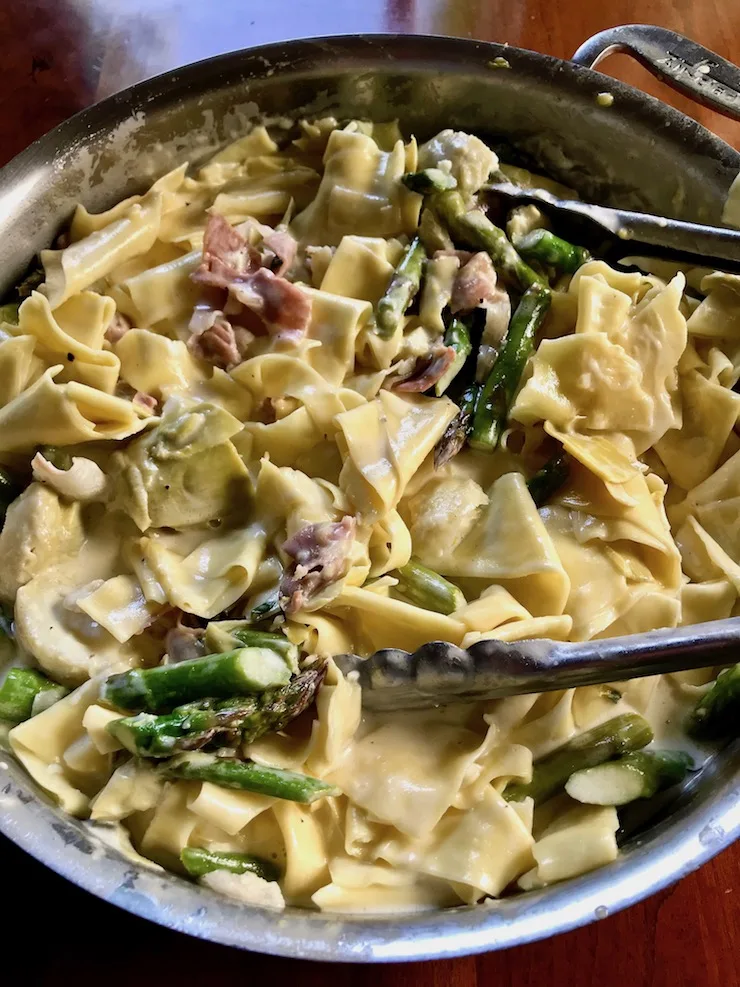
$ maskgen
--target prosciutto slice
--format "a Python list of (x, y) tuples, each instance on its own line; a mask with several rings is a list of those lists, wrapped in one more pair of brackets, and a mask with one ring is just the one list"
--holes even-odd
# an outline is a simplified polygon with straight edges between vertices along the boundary
[(468, 312), (495, 298), (497, 276), (490, 256), (484, 252), (480, 252), (473, 255), (460, 269), (454, 282), (450, 306), (451, 313)]
[(440, 343), (434, 346), (426, 356), (418, 357), (407, 373), (391, 380), (389, 384), (390, 389), (397, 392), (418, 393), (424, 392), (434, 386), (445, 373), (455, 358), (455, 350)]
[(282, 550), (292, 560), (281, 579), (279, 595), (281, 608), (286, 615), (299, 611), (316, 596), (323, 588), (336, 582), (348, 572), (350, 561), (350, 553), (356, 529), (356, 520), (350, 516), (345, 516), (340, 523), (324, 522), (308, 525), (300, 530), (283, 544)]
[[(303, 336), (309, 324), (311, 313), (310, 297), (296, 285), (280, 275), (294, 260), (296, 245), (292, 237), (286, 232), (278, 232), (264, 226), (263, 242), (268, 251), (265, 256), (252, 246), (240, 230), (231, 226), (222, 216), (215, 214), (209, 217), (204, 237), (203, 260), (191, 277), (197, 282), (226, 289), (231, 297), (260, 318), (269, 333), (294, 342)], [(226, 353), (224, 338), (217, 345), (222, 354)], [(277, 272), (263, 265), (264, 261), (276, 266)]]
[(219, 214), (211, 214), (204, 233), (203, 248), (203, 255), (201, 263), (191, 276), (194, 281), (215, 287), (228, 288), (233, 281), (249, 276), (260, 267), (260, 256), (257, 250), (251, 246), (244, 236)]

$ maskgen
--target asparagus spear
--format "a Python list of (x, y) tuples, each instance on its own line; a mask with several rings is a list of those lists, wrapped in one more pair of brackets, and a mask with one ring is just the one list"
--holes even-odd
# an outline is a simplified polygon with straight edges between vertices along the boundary
[(546, 279), (531, 268), (522, 258), (508, 239), (504, 231), (494, 225), (480, 209), (467, 211), (463, 197), (456, 189), (435, 194), (431, 202), (432, 206), (449, 227), (453, 237), (489, 253), (497, 270), (505, 280), (524, 291), (533, 284), (547, 285)]
[(247, 647), (228, 652), (188, 660), (175, 664), (158, 666), (147, 669), (136, 669), (111, 676), (103, 683), (100, 695), (104, 702), (123, 710), (157, 712), (192, 700), (204, 698), (224, 698), (264, 691), (287, 683), (290, 678), (290, 670), (281, 655), (272, 649)]
[(193, 847), (184, 847), (180, 854), (180, 860), (190, 876), (199, 877), (216, 870), (226, 870), (232, 873), (239, 874), (250, 872), (267, 881), (276, 881), (279, 876), (279, 872), (275, 865), (264, 859), (244, 853), (209, 850)]
[(528, 482), (527, 486), (535, 505), (539, 508), (549, 501), (567, 481), (570, 473), (568, 454), (562, 451), (550, 459)]
[(520, 801), (531, 796), (537, 805), (561, 791), (572, 774), (580, 770), (593, 767), (620, 756), (642, 748), (652, 741), (653, 733), (647, 721), (637, 714), (627, 713), (611, 719), (587, 731), (546, 756), (534, 765), (532, 781), (528, 784), (510, 783), (502, 794), (507, 801)]
[(259, 764), (252, 761), (241, 761), (234, 758), (221, 758), (214, 754), (198, 753), (182, 754), (162, 764), (165, 776), (213, 783), (225, 788), (251, 791), (277, 798), (308, 804), (325, 797), (339, 795), (340, 791), (337, 787), (310, 776)]
[(699, 702), (690, 715), (687, 725), (687, 731), (690, 736), (698, 740), (714, 740), (735, 738), (740, 736), (740, 663), (722, 671), (712, 686)]
[(55, 700), (61, 698), (66, 694), (66, 690), (56, 684), (37, 671), (27, 668), (11, 668), (0, 690), (0, 718), (16, 722), (24, 721), (42, 710), (34, 707), (38, 696), (47, 693), (53, 694)]
[(393, 573), (399, 581), (396, 591), (411, 603), (421, 608), (448, 615), (466, 604), (466, 600), (459, 588), (415, 559), (411, 559), (407, 564)]
[(110, 722), (108, 731), (136, 756), (153, 758), (170, 756), (179, 752), (199, 749), (215, 740), (229, 746), (252, 742), (265, 733), (280, 730), (310, 706), (324, 678), (326, 665), (319, 665), (307, 669), (282, 688), (267, 691), (257, 695), (220, 700), (206, 699), (178, 706), (170, 714), (156, 715), (145, 712)]
[(298, 647), (290, 642), (283, 634), (263, 631), (258, 631), (247, 628), (240, 628), (233, 631), (233, 637), (247, 648), (265, 648), (273, 650), (282, 656), (290, 667), (297, 667), (299, 652)]
[(578, 801), (586, 804), (620, 806), (641, 798), (650, 798), (659, 791), (682, 781), (687, 773), (693, 766), (693, 760), (687, 753), (680, 751), (638, 751), (626, 755), (616, 760), (574, 772), (565, 784), (566, 793)]
[(443, 375), (435, 385), (435, 393), (438, 397), (444, 394), (452, 381), (462, 369), (472, 350), (472, 345), (467, 327), (463, 321), (458, 318), (453, 318), (445, 333), (444, 340), (445, 346), (450, 347), (455, 351), (455, 358)]
[(406, 174), (402, 177), (402, 182), (410, 191), (424, 195), (445, 191), (457, 188), (457, 180), (449, 173), (437, 168), (428, 168), (420, 171)]
[(388, 288), (376, 305), (376, 324), (379, 335), (383, 338), (390, 338), (396, 330), (403, 315), (419, 290), (426, 252), (419, 238), (415, 237), (410, 243), (390, 280)]
[(543, 265), (555, 267), (559, 272), (568, 273), (573, 273), (590, 259), (590, 254), (585, 248), (575, 245), (557, 236), (547, 229), (537, 229), (525, 234), (515, 240), (516, 248), (522, 256), (528, 260), (533, 260)]
[(468, 441), (473, 448), (484, 450), (492, 450), (496, 448), (505, 427), (509, 408), (518, 387), (521, 376), (534, 344), (535, 336), (550, 306), (551, 296), (549, 289), (541, 284), (533, 284), (524, 293), (513, 315), (500, 353), (484, 384), (476, 409)]
[(474, 382), (464, 392), (459, 403), (460, 412), (450, 423), (435, 447), (434, 454), (434, 463), (435, 469), (439, 469), (452, 459), (464, 446), (473, 421), (474, 414), (481, 392), (481, 386)]

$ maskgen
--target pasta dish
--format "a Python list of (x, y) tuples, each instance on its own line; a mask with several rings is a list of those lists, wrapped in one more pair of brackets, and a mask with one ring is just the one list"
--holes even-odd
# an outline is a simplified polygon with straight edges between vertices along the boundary
[(334, 659), (441, 640), (465, 647), (484, 639), (585, 641), (726, 617), (737, 612), (740, 589), (740, 447), (736, 383), (740, 375), (740, 276), (641, 258), (612, 267), (560, 230), (534, 205), (507, 209), (486, 186), (493, 178), (575, 195), (549, 179), (502, 162), (480, 138), (447, 129), (421, 145), (392, 125), (327, 118), (280, 130), (260, 125), (194, 169), (184, 164), (102, 214), (78, 206), (68, 226), (0, 310), (0, 453), (3, 742), (53, 800), (135, 861), (176, 872), (243, 903), (347, 913), (403, 912), (473, 903), (571, 878), (616, 859), (620, 808), (677, 784), (706, 757), (707, 743), (737, 732), (740, 671), (702, 670), (583, 688), (404, 712), (363, 711), (360, 685)]

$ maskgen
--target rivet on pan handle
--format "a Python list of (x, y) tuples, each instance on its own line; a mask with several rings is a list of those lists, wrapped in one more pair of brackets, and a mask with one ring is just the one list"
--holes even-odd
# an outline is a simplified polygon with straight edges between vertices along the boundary
[(697, 101), (735, 120), (740, 120), (740, 70), (736, 65), (697, 43), (675, 32), (658, 26), (635, 24), (610, 28), (595, 35), (582, 44), (572, 57), (573, 62), (594, 69), (605, 57), (618, 52), (630, 54), (660, 80)]

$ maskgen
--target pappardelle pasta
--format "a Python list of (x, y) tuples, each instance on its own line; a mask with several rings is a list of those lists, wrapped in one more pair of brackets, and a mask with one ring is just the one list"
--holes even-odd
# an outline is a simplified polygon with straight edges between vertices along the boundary
[(7, 610), (0, 708), (9, 748), (48, 794), (136, 861), (173, 870), (237, 900), (278, 908), (288, 903), (339, 913), (401, 912), (471, 903), (573, 877), (617, 858), (618, 807), (678, 783), (703, 757), (699, 742), (737, 732), (740, 673), (702, 671), (406, 713), (363, 712), (359, 686), (333, 658), (442, 640), (465, 647), (485, 638), (586, 641), (736, 614), (740, 589), (740, 441), (736, 430), (740, 368), (740, 277), (646, 260), (611, 266), (556, 233), (537, 207), (518, 207), (506, 217), (486, 187), (490, 176), (572, 192), (502, 161), (476, 136), (446, 130), (419, 146), (395, 125), (326, 119), (301, 123), (281, 145), (260, 125), (195, 170), (183, 165), (101, 215), (78, 206), (69, 227), (0, 313), (0, 494), (7, 508), (0, 538), (0, 594)]

